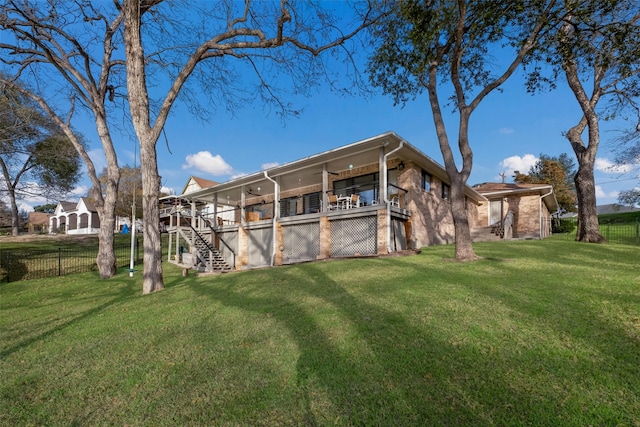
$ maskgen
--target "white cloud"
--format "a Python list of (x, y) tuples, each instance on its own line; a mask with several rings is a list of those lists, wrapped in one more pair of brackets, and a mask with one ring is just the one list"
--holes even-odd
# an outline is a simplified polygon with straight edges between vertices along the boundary
[(261, 169), (264, 170), (270, 169), (274, 167), (279, 166), (279, 163), (277, 162), (269, 162), (271, 163), (266, 163), (261, 166)]
[(162, 193), (170, 195), (175, 195), (176, 193), (175, 189), (170, 187), (162, 186), (160, 190)]
[(528, 173), (531, 167), (534, 166), (538, 159), (535, 155), (531, 154), (526, 154), (521, 157), (517, 155), (506, 158), (499, 163), (500, 168), (508, 175), (513, 175), (514, 171), (518, 171), (525, 174)]
[(76, 187), (71, 191), (72, 196), (73, 195), (79, 197), (83, 197), (89, 194), (89, 187), (82, 185), (80, 185)]
[[(33, 212), (34, 210), (33, 206), (23, 201), (17, 201), (16, 203), (18, 207), (18, 211)], [(39, 205), (42, 203), (38, 204)]]
[(594, 165), (595, 169), (607, 173), (622, 173), (620, 174), (629, 173), (639, 166), (638, 165), (626, 164), (619, 165), (612, 162), (606, 158), (597, 158)]
[(190, 169), (190, 168), (205, 172), (215, 176), (220, 175), (224, 175), (232, 173), (233, 170), (231, 166), (225, 162), (223, 158), (219, 155), (213, 155), (208, 151), (201, 151), (197, 153), (187, 155), (185, 159), (186, 163), (182, 165), (182, 169)]
[(596, 198), (599, 199), (617, 199), (619, 193), (620, 192), (615, 190), (608, 193), (603, 190), (601, 186), (597, 185), (595, 186)]
[(246, 173), (244, 173), (240, 172), (242, 173), (237, 173), (231, 176), (230, 179), (231, 180), (232, 180), (243, 177), (249, 175)]
[[(96, 148), (98, 149), (93, 149), (88, 151), (87, 153), (94, 165), (95, 171), (99, 176), (107, 165), (106, 158), (104, 152), (101, 148)], [(86, 164), (85, 166), (84, 165), (86, 171)]]
[(508, 128), (504, 127), (499, 129), (498, 133), (504, 135), (511, 134), (515, 133), (515, 130), (511, 128)]

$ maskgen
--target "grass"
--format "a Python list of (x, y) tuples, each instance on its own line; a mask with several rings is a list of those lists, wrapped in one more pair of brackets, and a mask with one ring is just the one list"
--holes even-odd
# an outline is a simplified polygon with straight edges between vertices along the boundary
[(603, 425), (640, 426), (640, 279), (637, 247), (618, 245), (594, 245), (549, 240), (486, 243), (473, 246), (485, 260), (462, 264), (446, 260), (454, 255), (452, 246), (429, 247), (417, 256), (329, 261), (203, 277), (182, 277), (179, 270), (165, 263), (166, 291), (142, 297), (140, 273), (131, 280), (124, 271), (112, 280), (99, 281), (93, 272), (55, 280), (0, 284), (0, 425), (13, 425), (499, 425), (570, 426)]
[[(97, 271), (96, 259), (98, 252), (98, 235), (23, 235), (16, 238), (12, 237), (0, 237), (0, 282), (38, 279), (55, 276), (63, 276), (90, 271)], [(117, 265), (122, 266), (129, 265), (131, 236), (118, 234), (114, 237), (114, 247)], [(137, 241), (135, 250), (136, 262), (140, 262), (142, 256), (141, 252), (142, 236), (136, 236)]]

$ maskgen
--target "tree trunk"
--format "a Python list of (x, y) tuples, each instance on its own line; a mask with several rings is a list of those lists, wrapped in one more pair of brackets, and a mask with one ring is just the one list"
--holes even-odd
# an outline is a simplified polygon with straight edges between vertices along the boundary
[[(600, 243), (606, 241), (600, 233), (597, 214), (595, 188), (594, 167), (596, 154), (599, 144), (599, 129), (597, 118), (591, 109), (585, 108), (588, 114), (584, 115), (579, 123), (568, 131), (566, 135), (576, 155), (578, 162), (578, 170), (574, 179), (578, 204), (578, 228), (576, 237), (577, 241), (592, 243)], [(587, 128), (589, 143), (587, 147), (582, 140), (582, 133)]]
[(143, 292), (145, 294), (151, 293), (159, 290), (164, 289), (164, 285), (162, 271), (162, 253), (161, 238), (159, 226), (159, 209), (158, 204), (160, 184), (160, 177), (158, 173), (155, 143), (144, 140), (141, 144), (141, 154), (140, 152), (143, 190), (142, 204), (143, 202), (144, 255)]
[(115, 219), (114, 215), (109, 215), (108, 212), (113, 211), (113, 207), (110, 207), (107, 202), (103, 207), (97, 208), (100, 219), (100, 224), (98, 250), (98, 254), (96, 259), (96, 263), (98, 267), (99, 275), (101, 279), (107, 279), (116, 274), (117, 266), (116, 258), (114, 252), (114, 247)]
[(468, 213), (465, 207), (465, 199), (464, 190), (465, 182), (462, 176), (458, 176), (456, 180), (451, 182), (451, 208), (453, 217), (455, 233), (455, 256), (458, 261), (473, 261), (480, 258), (475, 253), (472, 246), (472, 240), (469, 226)]
[(16, 200), (15, 189), (16, 185), (20, 178), (19, 175), (22, 175), (25, 169), (23, 168), (16, 178), (15, 182), (12, 182), (7, 164), (0, 157), (0, 166), (10, 200), (11, 218), (12, 237), (19, 236), (19, 213)]
[(7, 184), (10, 202), (11, 212), (11, 217), (12, 219), (11, 224), (12, 236), (19, 236), (19, 213), (17, 204), (15, 196), (15, 189), (11, 185), (10, 181), (7, 181)]
[(578, 213), (578, 228), (576, 238), (577, 241), (592, 243), (601, 243), (606, 241), (600, 232), (597, 214), (594, 177), (593, 172), (593, 164), (582, 159), (579, 163), (579, 167), (575, 177), (575, 181), (577, 196), (579, 202)]
[(127, 86), (129, 94), (129, 103), (132, 121), (140, 143), (141, 175), (142, 173), (144, 247), (143, 284), (143, 293), (147, 294), (164, 288), (162, 272), (162, 258), (159, 225), (159, 215), (158, 200), (160, 185), (160, 178), (158, 174), (156, 151), (155, 145), (162, 125), (155, 131), (151, 128), (149, 98), (146, 83), (144, 52), (140, 33), (141, 9), (138, 1), (126, 0), (123, 5), (124, 15), (124, 28), (127, 77)]

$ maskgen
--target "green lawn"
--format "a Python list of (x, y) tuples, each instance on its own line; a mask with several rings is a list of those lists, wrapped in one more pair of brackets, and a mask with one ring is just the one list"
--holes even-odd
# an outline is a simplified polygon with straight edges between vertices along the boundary
[(440, 425), (640, 426), (640, 254), (637, 247), (622, 245), (594, 245), (558, 240), (486, 243), (473, 246), (485, 260), (464, 264), (452, 262), (453, 246), (429, 247), (416, 256), (330, 261), (204, 277), (182, 277), (179, 270), (165, 263), (166, 290), (149, 296), (142, 296), (140, 271), (131, 280), (125, 270), (116, 278), (100, 282), (94, 273), (44, 280), (0, 284), (0, 424), (8, 426), (181, 425)]

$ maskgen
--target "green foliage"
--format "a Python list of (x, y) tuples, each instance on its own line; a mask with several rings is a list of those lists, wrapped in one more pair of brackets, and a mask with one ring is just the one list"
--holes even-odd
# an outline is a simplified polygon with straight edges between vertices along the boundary
[[(528, 74), (527, 88), (532, 93), (549, 87), (554, 88), (568, 64), (575, 63), (581, 80), (585, 82), (591, 81), (595, 72), (598, 78), (589, 97), (594, 95), (606, 97), (606, 102), (600, 103), (601, 115), (605, 120), (619, 115), (625, 110), (630, 111), (633, 115), (637, 115), (637, 101), (640, 94), (640, 76), (637, 71), (640, 60), (640, 24), (638, 20), (638, 5), (636, 0), (584, 0), (580, 1), (563, 2), (565, 19), (559, 23), (537, 47), (535, 54), (525, 58), (525, 67)], [(630, 122), (635, 129), (637, 120)], [(594, 106), (598, 105), (597, 99)]]
[(549, 14), (545, 9), (548, 3), (544, 1), (512, 1), (507, 4), (493, 1), (455, 2), (444, 0), (429, 2), (414, 0), (398, 1), (393, 13), (379, 23), (373, 30), (376, 50), (369, 60), (368, 71), (371, 83), (393, 97), (396, 104), (402, 104), (414, 98), (427, 88), (428, 73), (431, 67), (436, 69), (441, 83), (449, 81), (452, 76), (460, 81), (462, 90), (468, 95), (464, 98), (470, 99), (469, 92), (482, 90), (496, 78), (492, 71), (494, 64), (493, 51), (511, 49), (515, 52), (523, 45), (540, 17)]
[(576, 171), (575, 166), (575, 162), (567, 153), (563, 153), (556, 157), (541, 154), (535, 165), (531, 167), (529, 173), (525, 175), (515, 170), (514, 178), (514, 182), (519, 183), (542, 183), (552, 185), (561, 211), (568, 212), (577, 212), (576, 206), (577, 200), (574, 178)]
[(552, 233), (569, 233), (573, 232), (576, 228), (577, 223), (575, 219), (554, 218), (552, 222)]
[(640, 211), (634, 212), (626, 212), (606, 214), (599, 215), (598, 218), (600, 223), (611, 222), (634, 222), (640, 219)]
[(35, 206), (34, 205), (34, 210), (35, 212), (54, 213), (57, 206), (57, 204), (53, 203), (48, 204)]
[(55, 196), (69, 192), (80, 178), (81, 164), (79, 155), (68, 139), (63, 135), (52, 120), (31, 100), (19, 92), (3, 84), (0, 88), (0, 164), (6, 187), (14, 189), (16, 199), (35, 190), (22, 183), (29, 180), (38, 184), (37, 194)]
[(77, 182), (80, 176), (81, 168), (81, 161), (77, 152), (69, 140), (65, 136), (59, 135), (53, 135), (37, 142), (33, 150), (34, 172), (39, 174), (41, 184), (46, 187), (53, 188), (57, 188), (59, 191), (66, 192), (70, 191)]

